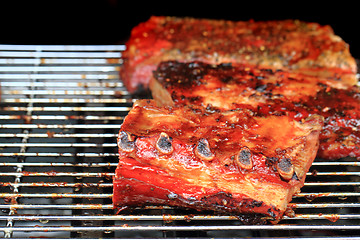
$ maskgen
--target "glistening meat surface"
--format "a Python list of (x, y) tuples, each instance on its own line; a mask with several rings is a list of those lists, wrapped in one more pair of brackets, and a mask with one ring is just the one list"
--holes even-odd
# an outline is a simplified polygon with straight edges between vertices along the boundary
[(263, 22), (245, 21), (236, 22), (232, 21), (155, 16), (133, 28), (131, 35), (122, 56), (124, 63), (121, 72), (121, 77), (130, 92), (134, 92), (141, 86), (146, 89), (152, 75), (152, 71), (156, 69), (158, 64), (163, 61), (174, 60), (183, 62), (200, 61), (212, 64), (229, 63), (243, 63), (255, 65), (264, 68), (280, 69), (296, 71), (333, 80), (344, 86), (350, 86), (356, 84), (356, 64), (354, 59), (350, 54), (348, 45), (338, 36), (336, 36), (330, 26), (322, 26), (316, 23), (308, 23), (296, 20), (272, 21)]
[(247, 64), (228, 64), (212, 65), (200, 62), (182, 63), (174, 61), (160, 63), (150, 84), (153, 95), (159, 104), (168, 105), (195, 105), (222, 110), (229, 110), (241, 108), (251, 109), (260, 116), (283, 115), (289, 116), (296, 120), (300, 121), (313, 114), (322, 115), (325, 119), (324, 127), (320, 135), (320, 145), (318, 157), (329, 159), (336, 159), (348, 156), (355, 157), (360, 157), (360, 129), (360, 92), (358, 87), (343, 89), (334, 81), (330, 81), (326, 78), (315, 77), (297, 72), (257, 68)]
[(138, 100), (121, 126), (118, 140), (119, 152), (119, 162), (114, 179), (114, 189), (113, 200), (114, 206), (119, 208), (155, 204), (175, 206), (200, 210), (210, 210), (238, 215), (246, 214), (259, 222), (262, 216), (277, 220), (281, 218), (293, 196), (303, 185), (306, 173), (314, 160), (318, 146), (318, 138), (323, 119), (315, 114), (300, 123), (286, 116), (256, 117), (250, 110), (213, 111), (200, 107), (158, 107), (153, 100)]

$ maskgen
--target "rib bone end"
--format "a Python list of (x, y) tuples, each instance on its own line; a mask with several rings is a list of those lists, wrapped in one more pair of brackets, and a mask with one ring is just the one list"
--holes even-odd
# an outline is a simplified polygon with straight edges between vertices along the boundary
[(292, 178), (294, 174), (294, 168), (289, 157), (282, 157), (277, 164), (277, 169), (280, 175), (284, 180), (288, 180), (292, 179)]
[(133, 137), (128, 133), (124, 131), (122, 131), (119, 133), (118, 140), (118, 146), (122, 151), (127, 152), (129, 153), (134, 151), (135, 149), (135, 142)]
[(211, 152), (210, 148), (209, 143), (205, 138), (201, 138), (203, 139), (200, 139), (195, 149), (195, 154), (201, 159), (206, 161), (210, 161), (216, 156)]
[(252, 169), (253, 165), (252, 159), (251, 156), (252, 156), (251, 152), (249, 148), (245, 146), (246, 147), (242, 147), (238, 154), (235, 157), (235, 161), (238, 166), (243, 169)]
[(166, 133), (162, 132), (161, 133), (156, 143), (156, 146), (157, 150), (163, 154), (171, 154), (173, 151), (174, 150), (172, 145), (172, 141), (171, 139)]

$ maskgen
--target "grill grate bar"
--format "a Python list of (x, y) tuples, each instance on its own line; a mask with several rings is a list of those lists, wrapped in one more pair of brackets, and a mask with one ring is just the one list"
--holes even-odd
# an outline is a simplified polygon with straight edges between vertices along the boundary
[[(15, 183), (7, 182), (5, 183), (0, 183), (0, 186), (7, 186), (30, 187), (113, 187), (112, 183), (73, 183), (63, 182), (47, 183), (43, 182), (19, 183)], [(0, 177), (1, 176), (20, 176), (18, 175), (25, 176), (69, 176), (65, 173), (61, 173), (57, 174), (52, 172), (44, 173), (31, 173), (25, 172), (27, 173), (1, 173)], [(329, 182), (327, 183), (306, 183), (305, 186), (360, 186), (360, 182)], [(89, 177), (98, 177), (103, 175), (90, 174), (90, 173), (81, 174), (77, 173), (76, 175), (72, 175), (70, 176), (84, 177), (82, 176)], [(108, 163), (108, 167), (116, 167), (116, 165)], [(357, 206), (356, 204), (352, 203), (348, 206)], [(109, 177), (114, 175), (111, 174), (106, 174)], [(41, 165), (31, 165), (34, 166), (43, 166)], [(21, 164), (16, 165), (21, 167)], [(93, 167), (92, 165), (88, 167)], [(100, 166), (101, 168), (105, 166)], [(94, 167), (100, 167), (96, 166)]]
[(306, 182), (305, 181), (304, 186), (356, 186), (360, 185), (360, 182)]
[(46, 65), (97, 65), (116, 64), (120, 64), (122, 63), (122, 59), (110, 58), (107, 59), (101, 58), (49, 58), (9, 58), (3, 57), (5, 58), (0, 58), (0, 65), (41, 65), (39, 64)]
[(53, 162), (49, 163), (45, 163), (39, 162), (41, 163), (0, 163), (0, 166), (12, 166), (35, 167), (116, 167), (117, 165), (117, 163), (102, 163), (104, 162), (98, 163), (59, 163)]
[[(31, 79), (54, 80), (61, 80), (61, 82), (55, 81), (42, 82), (14, 81), (7, 82), (2, 80), (1, 87), (41, 87), (54, 88), (61, 87), (69, 89), (70, 88), (107, 88), (119, 88), (123, 87), (123, 82), (119, 81), (117, 75), (100, 74), (89, 74), (85, 75), (79, 74), (58, 74), (54, 75), (50, 74), (16, 74), (0, 74), (0, 79)], [(103, 82), (92, 82), (87, 80), (106, 80), (111, 79), (118, 80), (113, 82), (109, 81)], [(84, 82), (79, 81), (74, 80), (84, 80)]]
[[(110, 134), (112, 133), (105, 134), (101, 134), (93, 133), (95, 134), (86, 133), (88, 134), (77, 133), (73, 134), (57, 133), (52, 133), (50, 134), (51, 138), (108, 138), (112, 137), (116, 138), (118, 134)], [(25, 134), (21, 133), (0, 133), (0, 138), (21, 138), (25, 136)], [(43, 133), (45, 134), (37, 133), (31, 133), (27, 134), (29, 138), (47, 138), (49, 137), (49, 133)], [(108, 118), (97, 118), (97, 116), (94, 116), (94, 118), (90, 117), (91, 118), (86, 120), (122, 120), (123, 118), (124, 117)], [(60, 120), (67, 119), (61, 117)], [(87, 119), (85, 118), (79, 118), (82, 119)], [(71, 119), (73, 119), (72, 116)]]
[[(77, 209), (92, 209), (90, 210), (98, 209), (102, 210), (109, 209), (113, 209), (113, 205), (111, 204), (72, 204), (66, 205), (60, 204), (54, 205), (56, 204), (36, 204), (32, 205), (20, 204), (16, 204), (10, 205), (6, 204), (2, 204), (0, 207), (2, 209), (8, 209), (12, 208), (21, 209), (68, 209), (72, 210)], [(40, 217), (44, 217), (42, 216), (37, 216)]]
[[(349, 172), (351, 171), (345, 172), (321, 172), (317, 171), (317, 176), (360, 176), (360, 172)], [(309, 172), (305, 175), (309, 176), (311, 176), (314, 174)]]
[(84, 96), (90, 95), (111, 96), (118, 95), (122, 96), (129, 95), (127, 91), (123, 91), (105, 90), (90, 91), (88, 90), (33, 90), (35, 91), (27, 90), (4, 90), (6, 91), (2, 91), (2, 95), (25, 95), (29, 94), (42, 95), (72, 95), (79, 96), (86, 95)]
[[(85, 221), (89, 220), (102, 221), (163, 221), (197, 221), (210, 220), (214, 221), (231, 220), (238, 220), (238, 217), (234, 216), (227, 216), (205, 215), (166, 215), (149, 215), (145, 216), (123, 215), (112, 215), (110, 216), (106, 215), (86, 216), (80, 215), (82, 216), (71, 215), (73, 216), (33, 216), (28, 215), (24, 216), (0, 216), (0, 221), (3, 220), (11, 219), (15, 221), (22, 221), (26, 220), (31, 221), (41, 221), (45, 220), (52, 221)], [(334, 218), (334, 214), (298, 214), (295, 218), (285, 217), (284, 220), (290, 220), (298, 218), (301, 218), (309, 220), (316, 220)], [(343, 214), (341, 215), (336, 215), (336, 219), (360, 219), (360, 214)]]
[(294, 198), (300, 198), (304, 197), (306, 198), (311, 197), (309, 198), (315, 197), (313, 198), (328, 197), (360, 197), (360, 193), (356, 192), (325, 192), (307, 193), (303, 192), (295, 195)]
[(0, 147), (64, 147), (68, 148), (85, 147), (98, 147), (102, 148), (107, 147), (115, 147), (118, 145), (115, 143), (104, 143), (100, 144), (94, 143), (0, 143)]
[[(103, 177), (105, 173), (96, 173), (84, 172), (80, 173), (68, 172), (53, 172), (49, 173), (29, 172), (2, 172), (1, 171), (0, 176), (94, 176)], [(360, 172), (346, 172), (346, 175), (342, 172), (324, 172), (320, 175), (327, 176), (337, 176), (341, 175), (346, 176), (360, 176)], [(65, 145), (61, 147), (84, 147), (82, 146), (90, 147), (94, 147), (97, 145), (85, 144), (63, 144)], [(116, 147), (116, 144), (103, 144), (103, 147)], [(113, 173), (106, 173), (107, 176), (113, 176)], [(27, 146), (30, 147), (32, 146)], [(359, 195), (360, 197), (360, 192)]]
[(39, 59), (46, 58), (101, 58), (105, 59), (120, 58), (122, 53), (118, 52), (85, 52), (70, 52), (72, 51), (64, 52), (47, 52), (39, 51), (35, 52), (23, 51), (0, 51), (0, 57), (5, 58), (35, 58)]
[(65, 103), (69, 104), (88, 103), (128, 103), (133, 101), (130, 99), (123, 99), (125, 98), (119, 99), (84, 99), (64, 98), (59, 98), (55, 99), (51, 98), (52, 99), (47, 98), (31, 99), (30, 99), (8, 98), (3, 100), (4, 103)]
[(360, 166), (360, 162), (356, 161), (342, 161), (344, 162), (336, 161), (326, 161), (320, 162), (314, 161), (316, 162), (313, 162), (312, 166), (328, 166), (326, 167), (331, 166), (354, 166), (358, 167)]
[(83, 194), (77, 193), (79, 194), (73, 193), (35, 193), (0, 193), (0, 198), (12, 198), (10, 199), (17, 198), (55, 198), (53, 199), (60, 198), (86, 198), (86, 199), (90, 198), (94, 199), (95, 198), (112, 198), (112, 194), (96, 194), (92, 193), (88, 194)]
[(0, 128), (7, 129), (57, 129), (119, 129), (119, 124), (0, 124)]
[[(57, 204), (34, 204), (30, 205), (24, 204), (15, 204), (11, 205), (5, 204), (0, 204), (0, 209), (8, 209), (12, 208), (21, 209), (113, 209), (113, 204), (71, 204), (67, 205)], [(356, 208), (360, 207), (360, 203), (322, 203), (318, 204), (310, 203), (303, 204), (297, 203), (292, 203), (291, 206), (297, 209), (303, 209), (314, 208), (318, 209), (325, 208)], [(167, 209), (169, 210), (174, 208), (163, 206), (148, 206), (144, 209), (153, 210), (160, 210)], [(136, 215), (137, 218), (141, 220), (147, 220), (148, 215)], [(37, 215), (37, 217), (41, 217), (46, 218), (46, 216), (41, 216)], [(188, 215), (184, 215), (184, 218), (188, 217)], [(136, 208), (134, 209), (141, 210), (140, 208)], [(193, 214), (190, 216), (198, 216)], [(125, 215), (119, 215), (123, 217)], [(115, 215), (110, 215), (111, 217)], [(213, 216), (212, 214), (208, 216)], [(134, 217), (134, 215), (130, 215)]]
[(17, 66), (13, 65), (15, 66), (0, 66), (0, 72), (40, 72), (38, 73), (45, 72), (77, 72), (82, 72), (80, 71), (89, 72), (115, 72), (119, 71), (119, 67), (117, 66), (111, 66), (107, 65), (103, 66), (35, 66)]
[(356, 208), (360, 207), (360, 203), (320, 203), (322, 204), (308, 203), (304, 204), (298, 203), (294, 203), (293, 207), (294, 206), (296, 208), (333, 208)]
[[(285, 225), (281, 224), (268, 226), (269, 225), (245, 225), (233, 226), (229, 225), (207, 226), (130, 226), (126, 224), (123, 226), (107, 226), (85, 227), (63, 226), (44, 227), (40, 226), (30, 227), (14, 227), (12, 231), (23, 231), (27, 232), (32, 231), (51, 232), (58, 231), (122, 231), (204, 231), (245, 230), (256, 230), (261, 231), (266, 230), (270, 231), (299, 230), (337, 230), (341, 231), (348, 230), (359, 230), (360, 226), (358, 225), (294, 225)], [(0, 232), (7, 229), (3, 227), (0, 227)]]
[[(34, 182), (30, 183), (12, 183), (8, 182), (10, 183), (0, 183), (0, 186), (13, 186), (15, 185), (21, 187), (25, 186), (26, 187), (61, 187), (79, 187), (77, 186), (86, 187), (112, 187), (112, 183), (96, 183), (98, 184), (87, 183), (83, 184), (75, 183), (60, 182), (56, 183), (38, 183)], [(311, 183), (305, 183), (304, 187), (305, 186), (338, 186), (336, 187), (343, 186), (360, 186), (360, 182), (335, 182), (317, 183), (313, 183), (309, 182)], [(22, 173), (2, 173), (0, 176), (16, 176), (20, 175), (31, 176), (41, 176), (40, 174)], [(116, 167), (116, 165), (114, 164), (110, 164), (109, 162), (108, 167)], [(47, 176), (52, 175), (52, 173), (45, 173), (42, 175)], [(91, 176), (93, 177), (97, 175), (85, 174), (85, 176)], [(31, 165), (34, 166), (44, 166), (42, 165)], [(99, 166), (88, 166), (91, 167), (99, 167)], [(69, 176), (63, 173), (62, 173), (62, 175)], [(21, 163), (17, 165), (21, 166)], [(52, 166), (56, 168), (56, 165)], [(59, 176), (59, 175), (54, 174), (54, 175)], [(105, 166), (101, 166), (100, 167), (104, 167)]]
[[(112, 194), (83, 194), (63, 193), (54, 193), (50, 194), (46, 193), (41, 194), (39, 193), (22, 193), (24, 194), (16, 193), (0, 193), (0, 197), (5, 198), (66, 198), (64, 197), (71, 198), (112, 198)], [(292, 198), (305, 198), (309, 197), (313, 198), (328, 197), (360, 197), (360, 193), (348, 192), (322, 192), (320, 193), (301, 193), (297, 194)], [(110, 173), (105, 173), (107, 174), (102, 174), (106, 177), (110, 178), (114, 175)], [(76, 173), (70, 176), (84, 177), (81, 175), (77, 175)], [(95, 177), (98, 175), (92, 176), (91, 174), (89, 175), (85, 175), (85, 177)]]
[(72, 106), (68, 107), (30, 107), (32, 108), (24, 107), (3, 107), (2, 110), (5, 111), (12, 111), (10, 112), (17, 111), (28, 111), (30, 108), (32, 111), (51, 112), (90, 112), (88, 111), (97, 112), (125, 112), (129, 111), (132, 107), (120, 107), (122, 106), (114, 107), (77, 107)]
[[(20, 165), (25, 166), (67, 166), (86, 167), (100, 167), (117, 166), (117, 163), (72, 163), (54, 162), (48, 163), (44, 162), (32, 163), (18, 163), (2, 162), (4, 163), (0, 163), (0, 166), (16, 166)], [(59, 134), (59, 137), (78, 137), (82, 138), (87, 137), (98, 137), (102, 138), (107, 137), (117, 137), (117, 134)], [(346, 166), (358, 166), (358, 162), (339, 162), (339, 164), (342, 163)], [(29, 134), (28, 136), (31, 137), (48, 137), (48, 135), (46, 134), (32, 134), (34, 135)], [(326, 184), (326, 182), (319, 182), (315, 183), (305, 182), (305, 184)], [(22, 135), (24, 134), (16, 134), (20, 137), (24, 136)], [(351, 182), (347, 182), (348, 184), (353, 183)], [(9, 137), (5, 135), (4, 135), (3, 137)], [(313, 166), (316, 166), (315, 162)], [(337, 183), (341, 184), (341, 181)], [(11, 136), (13, 135), (8, 135)]]
[(9, 186), (26, 187), (70, 187), (74, 188), (83, 187), (90, 188), (94, 187), (98, 188), (105, 187), (111, 187), (114, 185), (111, 183), (78, 183), (58, 182), (41, 182), (21, 183), (14, 183), (8, 182), (10, 183), (0, 183), (0, 186), (4, 186), (5, 187)]
[[(125, 45), (14, 45), (0, 44), (0, 50), (11, 51), (34, 51), (38, 52), (40, 51), (44, 52), (49, 51), (62, 51), (60, 52), (67, 51), (81, 52), (92, 51), (102, 51), (100, 52), (107, 51), (123, 51), (127, 48), (126, 47)], [(101, 58), (103, 58), (102, 55)]]
[(12, 157), (16, 156), (31, 157), (118, 157), (118, 154), (116, 153), (56, 153), (52, 152), (46, 153), (36, 153), (32, 152), (20, 153), (22, 152), (16, 153), (1, 153), (0, 151), (0, 156), (3, 157)]
[[(142, 217), (131, 215), (113, 215), (109, 216), (105, 215), (87, 216), (82, 215), (78, 216), (71, 216), (12, 216), (11, 218), (14, 220), (26, 220), (37, 221), (41, 220), (58, 221), (75, 220), (79, 221), (92, 220), (102, 221), (107, 220), (135, 221), (141, 220), (144, 221), (162, 221), (167, 219), (174, 221), (181, 220), (181, 221), (185, 220), (189, 221), (190, 220), (235, 220), (238, 218), (234, 216), (225, 216), (203, 215), (190, 215), (192, 216), (174, 215), (169, 216), (167, 215), (154, 215), (140, 216)], [(0, 216), (0, 220), (6, 220), (9, 216)]]
[(67, 176), (74, 177), (111, 177), (115, 175), (114, 173), (101, 173), (81, 172), (61, 172), (51, 171), (49, 172), (4, 172), (0, 173), (0, 176), (25, 176), (29, 177), (38, 176), (50, 177), (48, 176), (55, 177), (63, 177)]
[(87, 188), (91, 188), (96, 187), (96, 188), (107, 187), (111, 187), (114, 185), (111, 183), (78, 183), (58, 182), (33, 182), (31, 183), (0, 183), (0, 186), (6, 187), (10, 186), (25, 187), (64, 187), (69, 188), (67, 187), (76, 188), (83, 187)]
[(121, 116), (93, 116), (89, 115), (87, 116), (79, 115), (81, 116), (71, 115), (59, 115), (53, 116), (55, 115), (33, 115), (28, 117), (24, 117), (24, 115), (0, 115), (0, 120), (10, 120), (23, 119), (28, 121), (35, 120), (121, 120), (121, 121), (125, 118)]

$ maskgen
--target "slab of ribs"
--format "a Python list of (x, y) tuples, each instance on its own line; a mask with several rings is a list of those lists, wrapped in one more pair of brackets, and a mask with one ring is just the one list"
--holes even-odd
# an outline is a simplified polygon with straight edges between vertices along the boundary
[(328, 159), (336, 159), (347, 156), (359, 157), (360, 134), (358, 130), (359, 90), (356, 86), (356, 64), (346, 43), (332, 32), (331, 27), (294, 20), (259, 22), (250, 21), (246, 22), (170, 17), (152, 17), (147, 21), (135, 27), (123, 53), (124, 63), (120, 73), (126, 87), (132, 93), (150, 88), (154, 100), (138, 100), (123, 122), (118, 136), (119, 162), (114, 179), (113, 206), (120, 209), (150, 205), (165, 205), (201, 211), (210, 210), (219, 213), (236, 215), (245, 223), (278, 222), (287, 210), (288, 203), (304, 184), (306, 174), (316, 156)]
[(348, 156), (355, 157), (360, 157), (360, 129), (360, 92), (358, 86), (353, 86), (346, 89), (335, 87), (325, 78), (310, 76), (296, 72), (249, 67), (249, 65), (239, 64), (228, 64), (212, 65), (200, 62), (181, 63), (174, 61), (162, 62), (154, 73), (150, 86), (155, 99), (162, 105), (198, 105), (219, 110), (230, 110), (240, 108), (247, 108), (253, 110), (258, 116), (277, 115), (288, 115), (298, 121), (315, 114), (325, 117), (324, 127), (320, 135), (320, 146), (317, 156), (324, 159), (337, 159)]
[(123, 54), (124, 66), (121, 77), (130, 93), (136, 91), (139, 87), (146, 88), (154, 71), (160, 62), (174, 60), (183, 62), (200, 61), (211, 64), (230, 63), (244, 63), (259, 66), (263, 68), (288, 69), (317, 76), (327, 77), (347, 86), (356, 84), (356, 63), (349, 51), (348, 45), (339, 37), (335, 35), (330, 26), (322, 26), (316, 23), (307, 23), (295, 20), (256, 22), (251, 21), (241, 22), (188, 18), (164, 17), (155, 16), (133, 28), (130, 39), (126, 44), (126, 50)]
[(147, 204), (159, 204), (239, 214), (249, 214), (256, 218), (267, 216), (277, 219), (282, 215), (293, 195), (299, 191), (304, 182), (306, 173), (309, 169), (315, 157), (318, 145), (318, 136), (322, 126), (322, 118), (316, 114), (307, 118), (301, 123), (287, 116), (256, 117), (252, 112), (246, 109), (229, 111), (213, 111), (205, 108), (182, 106), (158, 107), (153, 100), (138, 100), (122, 124), (118, 140), (120, 159), (114, 180), (114, 191), (113, 200), (116, 207), (131, 206), (141, 206)]

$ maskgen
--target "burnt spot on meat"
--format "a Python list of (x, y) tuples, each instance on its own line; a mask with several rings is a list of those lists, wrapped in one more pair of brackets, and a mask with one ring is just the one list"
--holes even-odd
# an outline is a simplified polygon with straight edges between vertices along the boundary
[(267, 211), (267, 212), (271, 217), (276, 218), (276, 215), (273, 210), (269, 208)]
[(327, 88), (328, 86), (329, 85), (319, 82), (315, 85), (321, 86), (319, 87), (323, 88)]
[(214, 158), (214, 154), (212, 153), (210, 149), (209, 143), (206, 138), (201, 138), (203, 139), (200, 139), (195, 149), (195, 154), (201, 159), (206, 161), (210, 161)]
[(243, 200), (240, 204), (241, 206), (246, 208), (249, 209), (259, 208), (259, 207), (263, 206), (264, 202), (262, 201), (252, 200), (248, 199), (250, 200)]
[(263, 205), (263, 201), (259, 201), (253, 200), (252, 203), (253, 206), (256, 207), (261, 207)]
[(222, 63), (218, 65), (218, 68), (223, 69), (232, 69), (232, 63), (230, 62), (226, 62)]
[(215, 107), (210, 104), (207, 104), (207, 105), (205, 109), (205, 113), (203, 114), (212, 114), (216, 112), (220, 112), (220, 111), (219, 109)]
[(278, 160), (278, 158), (276, 157), (267, 157), (265, 163), (268, 167), (270, 167), (274, 165)]
[(243, 169), (252, 169), (253, 165), (253, 163), (251, 157), (252, 156), (251, 152), (249, 148), (245, 146), (244, 148), (243, 146), (237, 155), (235, 155), (235, 161), (238, 166)]
[[(274, 74), (274, 70), (269, 68), (261, 68), (260, 71), (266, 73), (270, 74)], [(279, 69), (277, 70), (275, 71), (282, 71)]]
[(294, 172), (294, 168), (289, 157), (284, 157), (280, 159), (277, 164), (277, 169), (280, 175), (284, 180), (288, 180), (292, 179)]
[(135, 150), (135, 140), (133, 136), (132, 136), (128, 133), (124, 131), (122, 131), (119, 133), (118, 140), (118, 146), (122, 151), (130, 153), (131, 152)]
[(267, 167), (268, 167), (274, 171), (274, 172), (278, 172), (276, 166), (277, 161), (278, 163), (279, 158), (275, 157), (266, 157), (265, 163)]
[(223, 81), (221, 82), (228, 83), (233, 80), (233, 76), (225, 76), (219, 80)]
[(198, 86), (202, 84), (201, 80), (207, 73), (211, 67), (206, 64), (201, 62), (197, 62), (183, 63), (175, 61), (169, 61), (165, 62), (161, 62), (158, 67), (153, 73), (154, 78), (165, 85), (176, 86), (182, 88), (188, 88), (192, 86)]
[(162, 132), (161, 132), (159, 137), (156, 143), (156, 146), (157, 150), (163, 154), (171, 154), (173, 151), (172, 143), (172, 139), (166, 133)]

